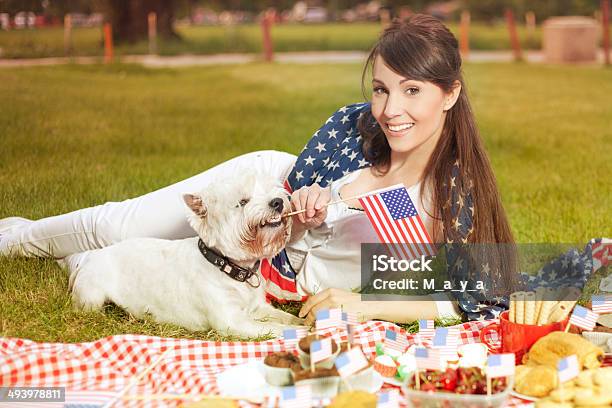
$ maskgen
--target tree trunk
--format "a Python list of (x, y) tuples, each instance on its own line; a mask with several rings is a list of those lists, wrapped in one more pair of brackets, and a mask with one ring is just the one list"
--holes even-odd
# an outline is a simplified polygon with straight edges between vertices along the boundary
[(175, 0), (105, 0), (106, 18), (112, 24), (113, 32), (113, 41), (117, 43), (134, 42), (147, 38), (148, 29), (147, 24), (147, 16), (149, 12), (157, 12), (157, 31), (159, 36), (167, 38), (180, 38), (173, 28)]

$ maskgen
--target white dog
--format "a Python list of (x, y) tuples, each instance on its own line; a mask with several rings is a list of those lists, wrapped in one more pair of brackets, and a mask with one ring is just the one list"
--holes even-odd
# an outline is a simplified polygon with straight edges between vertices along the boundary
[[(147, 238), (130, 239), (102, 249), (87, 252), (79, 261), (79, 266), (71, 268), (70, 283), (74, 304), (89, 310), (101, 308), (106, 301), (112, 301), (138, 318), (150, 313), (156, 321), (177, 324), (193, 330), (205, 330), (213, 328), (219, 331), (246, 337), (258, 336), (270, 333), (279, 336), (287, 325), (300, 325), (303, 320), (273, 307), (265, 302), (264, 283), (258, 271), (260, 259), (274, 256), (284, 247), (290, 235), (291, 217), (284, 217), (290, 210), (288, 196), (280, 183), (266, 175), (247, 173), (239, 180), (213, 182), (198, 194), (184, 194), (183, 198), (189, 210), (189, 221), (199, 237), (175, 241)], [(71, 266), (70, 256), (64, 261)]]

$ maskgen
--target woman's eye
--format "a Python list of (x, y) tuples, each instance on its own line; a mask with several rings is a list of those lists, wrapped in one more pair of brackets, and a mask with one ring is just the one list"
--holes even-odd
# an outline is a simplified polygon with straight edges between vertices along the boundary
[(376, 87), (374, 88), (373, 89), (373, 93), (379, 95), (387, 92), (386, 91), (384, 88), (380, 87)]
[(244, 206), (249, 202), (249, 199), (243, 199), (239, 201), (239, 206), (243, 207)]
[(420, 92), (419, 88), (415, 87), (408, 87), (405, 92), (410, 95), (415, 95), (419, 93)]

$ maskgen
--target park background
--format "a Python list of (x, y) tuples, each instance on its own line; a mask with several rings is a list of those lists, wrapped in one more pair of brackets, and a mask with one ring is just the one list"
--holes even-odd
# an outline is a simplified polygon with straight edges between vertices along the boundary
[[(462, 41), (467, 88), (516, 239), (522, 243), (574, 243), (582, 247), (591, 237), (612, 236), (612, 182), (612, 73), (600, 48), (605, 43), (601, 28), (603, 2), (583, 0), (543, 1), (386, 1), (365, 3), (345, 0), (303, 2), (281, 1), (53, 1), (0, 1), (0, 153), (0, 218), (15, 215), (36, 219), (106, 202), (134, 197), (188, 177), (236, 155), (255, 150), (274, 149), (298, 154), (313, 132), (339, 107), (366, 99), (361, 89), (361, 73), (364, 57), (389, 19), (424, 11), (443, 19)], [(113, 334), (138, 333), (158, 336), (229, 339), (215, 332), (188, 332), (179, 328), (136, 319), (110, 305), (100, 314), (72, 311), (65, 272), (50, 260), (0, 259), (0, 336), (64, 342), (87, 341)], [(542, 50), (544, 20), (559, 15), (584, 15), (597, 25), (596, 56), (592, 62), (548, 63)], [(594, 291), (605, 270), (591, 280), (587, 291)], [(512, 25), (516, 30), (519, 49), (511, 40)], [(155, 13), (155, 31), (150, 31), (151, 12)]]

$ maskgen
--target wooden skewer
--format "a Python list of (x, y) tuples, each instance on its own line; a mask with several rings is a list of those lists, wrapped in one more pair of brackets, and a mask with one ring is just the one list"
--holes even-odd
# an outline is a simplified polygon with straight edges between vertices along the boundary
[(102, 408), (109, 408), (119, 401), (124, 395), (127, 391), (140, 382), (140, 380), (158, 364), (163, 360), (172, 349), (169, 348), (163, 353), (152, 363), (147, 367), (139, 374), (131, 379), (127, 386), (124, 387), (112, 400), (105, 404), (104, 404)]
[[(361, 198), (372, 194), (371, 192), (368, 193), (354, 196), (334, 201), (325, 204), (325, 207), (347, 201)], [(306, 208), (301, 210), (295, 211), (288, 213), (282, 216), (285, 217), (290, 216), (301, 213), (306, 212)]]

